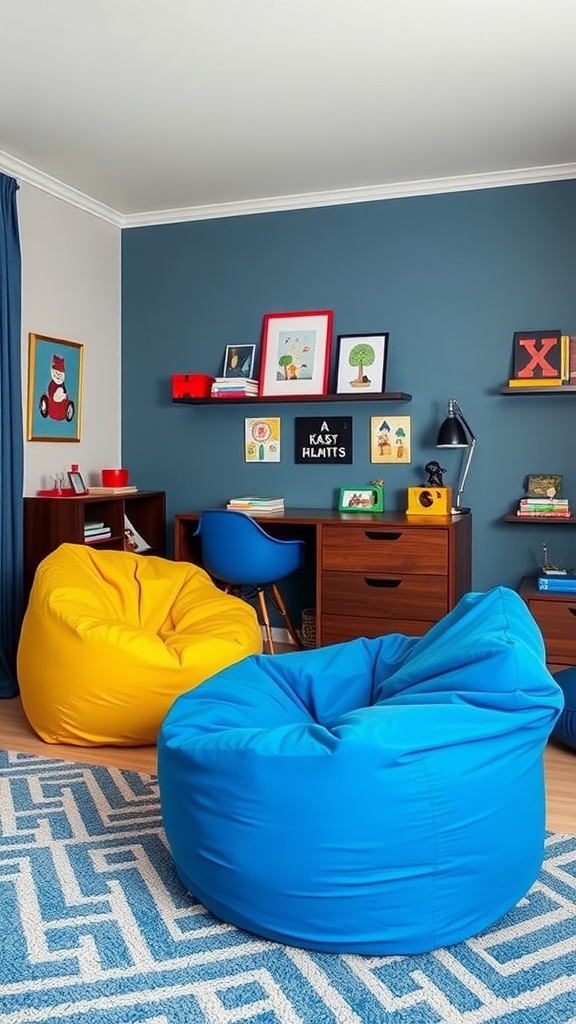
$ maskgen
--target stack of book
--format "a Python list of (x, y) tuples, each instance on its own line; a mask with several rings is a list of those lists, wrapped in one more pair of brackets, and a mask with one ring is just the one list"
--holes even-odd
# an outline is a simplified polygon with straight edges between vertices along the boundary
[(539, 591), (554, 593), (576, 593), (576, 572), (567, 570), (541, 570), (540, 574), (537, 581), (537, 587)]
[(211, 386), (211, 397), (220, 399), (240, 397), (254, 397), (258, 395), (258, 381), (251, 378), (239, 377), (228, 378), (222, 377), (216, 377)]
[(560, 498), (536, 497), (523, 497), (520, 500), (516, 516), (522, 518), (569, 518), (571, 516), (568, 499)]
[(103, 522), (85, 522), (84, 527), (84, 540), (86, 544), (96, 543), (111, 537), (111, 528)]
[(230, 499), (227, 505), (227, 509), (245, 512), (251, 515), (274, 515), (284, 511), (284, 498), (275, 498), (255, 496), (247, 496), (243, 497)]

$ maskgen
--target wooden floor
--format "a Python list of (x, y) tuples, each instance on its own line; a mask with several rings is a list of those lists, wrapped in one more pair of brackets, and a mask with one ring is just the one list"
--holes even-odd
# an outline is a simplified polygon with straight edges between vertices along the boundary
[[(156, 773), (156, 747), (125, 748), (111, 747), (94, 748), (47, 744), (38, 738), (28, 724), (22, 710), (19, 698), (0, 700), (0, 749), (4, 749), (50, 757), (105, 765), (148, 773)], [(552, 831), (576, 834), (576, 752), (552, 743), (548, 745), (545, 756), (547, 795), (547, 827)]]

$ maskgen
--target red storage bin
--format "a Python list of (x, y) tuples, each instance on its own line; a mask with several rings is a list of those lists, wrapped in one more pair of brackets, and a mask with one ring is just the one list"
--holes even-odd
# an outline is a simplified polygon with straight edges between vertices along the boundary
[(172, 398), (199, 398), (210, 397), (211, 393), (211, 386), (215, 378), (211, 376), (203, 374), (177, 374), (172, 376)]

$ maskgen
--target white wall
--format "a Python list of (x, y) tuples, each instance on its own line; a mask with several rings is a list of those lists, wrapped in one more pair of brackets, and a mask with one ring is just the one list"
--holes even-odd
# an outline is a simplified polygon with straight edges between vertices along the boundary
[(26, 439), (27, 376), (28, 368), (28, 333), (33, 332), (82, 343), (84, 347), (84, 377), (81, 440), (77, 442), (25, 442), (24, 495), (34, 495), (39, 488), (50, 486), (52, 476), (69, 468), (72, 463), (78, 464), (87, 484), (100, 484), (99, 469), (120, 466), (121, 442), (120, 349), (120, 228), (28, 184), (22, 183), (18, 192), (18, 204), (22, 258), (22, 363), (24, 434)]

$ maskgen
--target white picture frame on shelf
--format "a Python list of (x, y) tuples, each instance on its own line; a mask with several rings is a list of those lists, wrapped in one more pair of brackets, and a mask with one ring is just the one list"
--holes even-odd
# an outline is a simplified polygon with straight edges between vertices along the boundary
[(256, 348), (255, 344), (241, 344), (239, 345), (227, 345), (225, 352), (223, 372), (223, 378), (243, 378), (252, 379), (254, 372), (255, 352)]
[(336, 394), (356, 394), (360, 397), (369, 393), (381, 393), (385, 392), (389, 331), (379, 333), (368, 333), (338, 336), (338, 356), (336, 382)]

